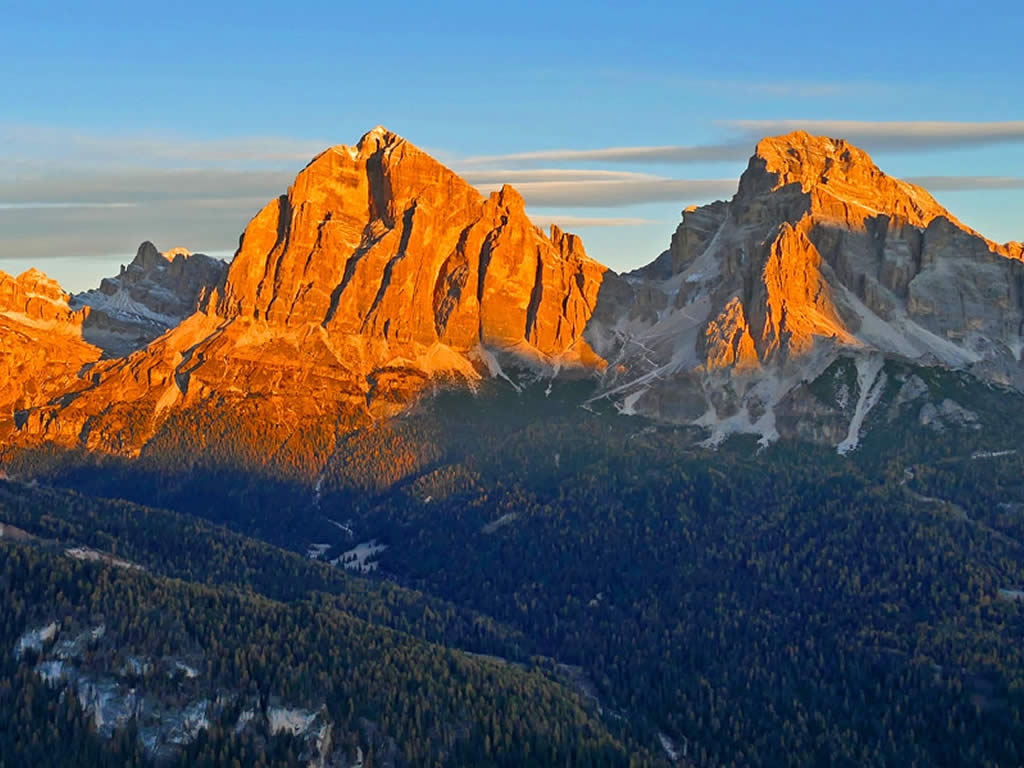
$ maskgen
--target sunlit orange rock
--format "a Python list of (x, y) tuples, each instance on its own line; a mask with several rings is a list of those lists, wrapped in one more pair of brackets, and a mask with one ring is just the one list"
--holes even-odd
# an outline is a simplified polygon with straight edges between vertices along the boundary
[(17, 277), (0, 272), (0, 422), (12, 422), (15, 413), (46, 404), (52, 399), (84, 386), (78, 376), (92, 363), (100, 357), (101, 351), (81, 339), (82, 324), (87, 312), (74, 312), (68, 305), (69, 297), (57, 283), (38, 270), (32, 269)]
[[(256, 453), (288, 445), (332, 445), (321, 433), (394, 415), (439, 383), (502, 375), (510, 362), (590, 375), (624, 411), (727, 431), (751, 429), (770, 441), (782, 433), (810, 436), (822, 410), (790, 397), (841, 353), (879, 360), (885, 355), (970, 370), (982, 377), (1024, 389), (1024, 246), (992, 243), (958, 221), (924, 190), (884, 174), (865, 153), (843, 141), (799, 132), (760, 141), (732, 199), (687, 209), (668, 249), (652, 265), (620, 277), (588, 258), (579, 239), (553, 226), (547, 234), (530, 222), (519, 194), (509, 186), (486, 197), (447, 168), (395, 134), (378, 127), (353, 147), (329, 147), (301, 171), (291, 187), (251, 219), (225, 277), (218, 265), (144, 246), (137, 258), (140, 277), (106, 287), (170, 318), (162, 335), (123, 358), (105, 359), (81, 340), (84, 314), (72, 312), (62, 291), (37, 274), (0, 279), (0, 373), (16, 384), (0, 401), (0, 426), (21, 442), (56, 441), (129, 456), (170, 435), (190, 449), (206, 450), (212, 437), (196, 426), (212, 414), (232, 416), (218, 438)], [(146, 304), (160, 272), (189, 287), (183, 303)], [(841, 420), (833, 414), (821, 435), (839, 435)], [(110, 303), (95, 295), (95, 314)]]
[(431, 381), (441, 377), (471, 380), (492, 374), (503, 355), (528, 363), (589, 370), (604, 364), (582, 336), (596, 303), (605, 269), (587, 257), (579, 239), (552, 226), (549, 236), (530, 222), (519, 194), (509, 186), (485, 198), (460, 177), (400, 137), (379, 127), (364, 136), (356, 147), (334, 146), (314, 158), (287, 192), (259, 212), (246, 228), (222, 289), (209, 294), (200, 311), (134, 355), (94, 368), (89, 389), (71, 402), (32, 413), (23, 432), (51, 437), (74, 435), (89, 448), (123, 453), (135, 453), (172, 412), (218, 398), (223, 408), (235, 399), (260, 400), (270, 417), (286, 424), (346, 410), (381, 417), (404, 407)]
[(336, 146), (320, 154), (299, 174), (289, 193), (267, 205), (247, 227), (215, 311), (223, 318), (265, 323), (270, 327), (320, 326), (332, 337), (361, 336), (378, 357), (441, 343), (460, 353), (479, 346), (517, 350), (566, 363), (593, 362), (594, 356), (580, 337), (595, 303), (604, 268), (587, 258), (579, 239), (553, 228), (549, 238), (528, 220), (521, 196), (508, 186), (486, 198), (460, 177), (397, 135), (380, 128), (366, 134), (356, 147)]

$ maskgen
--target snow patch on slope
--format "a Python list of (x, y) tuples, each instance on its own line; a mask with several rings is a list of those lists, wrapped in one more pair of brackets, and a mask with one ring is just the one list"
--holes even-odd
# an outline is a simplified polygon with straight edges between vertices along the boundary
[(841, 455), (845, 455), (856, 449), (859, 443), (861, 429), (865, 419), (868, 414), (878, 402), (884, 390), (886, 377), (883, 372), (884, 358), (880, 355), (859, 356), (856, 361), (858, 392), (858, 400), (851, 420), (846, 438), (837, 445), (837, 452)]
[(388, 548), (386, 544), (379, 544), (375, 538), (367, 542), (362, 542), (330, 562), (334, 566), (341, 565), (347, 570), (354, 570), (364, 574), (377, 570), (379, 564), (373, 558)]
[(481, 359), (487, 368), (491, 378), (501, 378), (508, 382), (518, 392), (522, 391), (521, 387), (512, 380), (504, 371), (494, 353), (481, 345), (478, 349), (478, 353)]
[(677, 744), (663, 732), (659, 732), (658, 737), (662, 748), (671, 762), (678, 763), (683, 756), (683, 754)]
[(15, 646), (15, 657), (19, 659), (23, 656), (26, 651), (30, 651), (41, 652), (45, 646), (51, 643), (56, 637), (58, 630), (58, 626), (56, 622), (53, 622), (43, 627), (26, 631), (18, 640)]
[(270, 734), (287, 733), (294, 735), (300, 735), (307, 732), (317, 717), (317, 713), (299, 709), (293, 709), (282, 707), (270, 707), (267, 712)]
[(182, 318), (156, 312), (144, 304), (134, 299), (125, 291), (118, 291), (112, 295), (108, 295), (98, 290), (91, 290), (75, 296), (71, 303), (71, 308), (77, 310), (87, 306), (96, 311), (101, 311), (112, 317), (129, 322), (137, 322), (141, 321), (168, 328), (177, 324)]
[(144, 570), (142, 566), (87, 547), (73, 547), (65, 549), (65, 554), (74, 559), (91, 562), (102, 562), (111, 566), (133, 570)]

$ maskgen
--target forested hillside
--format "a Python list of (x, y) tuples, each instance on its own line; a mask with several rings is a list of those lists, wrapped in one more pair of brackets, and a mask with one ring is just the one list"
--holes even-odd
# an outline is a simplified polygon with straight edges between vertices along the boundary
[[(295, 475), (210, 449), (186, 466), (171, 447), (130, 462), (23, 453), (7, 465), (16, 477), (35, 473), (49, 484), (177, 507), (176, 513), (16, 483), (0, 484), (0, 519), (48, 541), (5, 551), (27, 592), (48, 567), (58, 574), (112, 572), (127, 591), (125, 614), (180, 618), (204, 654), (207, 678), (260, 699), (262, 689), (302, 709), (322, 705), (347, 740), (382, 759), (388, 743), (379, 730), (372, 739), (359, 717), (385, 729), (410, 764), (527, 764), (590, 764), (678, 762), (697, 765), (1017, 765), (1024, 756), (1024, 650), (1023, 456), (1016, 450), (1024, 420), (1018, 397), (956, 374), (895, 367), (853, 453), (786, 439), (764, 449), (742, 437), (708, 449), (699, 430), (661, 425), (620, 415), (603, 400), (588, 403), (586, 382), (491, 384), (474, 394), (442, 390), (396, 419), (346, 433), (322, 451), (323, 467)], [(975, 416), (926, 422), (927, 404), (908, 404), (899, 383), (916, 375), (935, 402), (970, 402)], [(84, 616), (44, 590), (38, 601), (54, 610), (22, 612), (9, 626), (9, 643), (52, 618)], [(73, 544), (108, 553), (146, 569), (106, 571), (53, 554)], [(181, 752), (238, 747), (226, 725)], [(86, 588), (90, 614), (110, 611), (105, 578)], [(469, 701), (474, 720), (497, 724), (461, 729), (452, 701)], [(813, 387), (824, 403), (847, 373), (838, 368)], [(270, 654), (262, 661), (243, 660), (252, 637)], [(143, 624), (139, 654), (164, 630)], [(332, 709), (329, 689), (356, 709)], [(228, 615), (232, 630), (222, 633), (215, 615)], [(334, 656), (352, 660), (335, 672)], [(474, 660), (451, 648), (488, 656)]]

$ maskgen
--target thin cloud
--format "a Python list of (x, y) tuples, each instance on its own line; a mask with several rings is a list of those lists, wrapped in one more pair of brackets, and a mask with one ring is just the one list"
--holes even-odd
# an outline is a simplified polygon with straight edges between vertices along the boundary
[(307, 162), (331, 143), (323, 140), (265, 136), (244, 136), (214, 139), (196, 139), (173, 135), (135, 135), (113, 136), (88, 134), (51, 126), (0, 122), (0, 145), (4, 146), (9, 156), (21, 158), (21, 164), (38, 168), (97, 168), (113, 166), (154, 167), (215, 167), (294, 166)]
[(489, 185), (534, 183), (555, 181), (570, 182), (619, 181), (632, 180), (647, 180), (660, 178), (654, 175), (639, 172), (612, 170), (539, 168), (535, 169), (471, 169), (456, 172), (473, 185)]
[(66, 202), (34, 202), (8, 203), (0, 202), (0, 211), (18, 211), (40, 209), (88, 208), (130, 208), (135, 207), (135, 203), (120, 203), (116, 202), (110, 203)]
[(168, 200), (130, 207), (55, 207), (0, 211), (0, 262), (13, 259), (31, 259), (42, 264), (52, 258), (75, 257), (86, 259), (116, 253), (133, 252), (143, 240), (150, 240), (165, 248), (183, 246), (192, 251), (232, 251), (237, 247), (239, 235), (258, 209), (246, 202), (214, 207), (198, 207), (190, 201)]
[[(611, 208), (651, 203), (700, 201), (731, 196), (736, 190), (736, 180), (681, 180), (656, 177), (652, 179), (590, 182), (568, 181), (529, 182), (516, 185), (517, 189), (530, 207), (584, 208), (589, 207)], [(489, 194), (501, 185), (482, 185), (480, 190)]]
[(983, 146), (995, 144), (1024, 142), (1024, 121), (977, 122), (925, 121), (882, 121), (808, 120), (788, 119), (784, 120), (731, 120), (720, 123), (741, 131), (750, 137), (788, 133), (795, 130), (805, 130), (811, 133), (846, 139), (855, 143), (862, 143), (869, 149), (916, 151), (943, 148)]
[(972, 191), (993, 190), (1024, 189), (1024, 177), (974, 176), (920, 176), (916, 177), (909, 177), (905, 180), (931, 191)]
[(579, 162), (688, 164), (718, 162), (742, 162), (749, 158), (757, 141), (764, 136), (788, 133), (797, 130), (846, 139), (874, 150), (922, 151), (941, 148), (983, 146), (1002, 143), (1024, 143), (1024, 121), (978, 122), (923, 121), (886, 122), (787, 119), (783, 120), (734, 120), (718, 121), (720, 126), (731, 129), (735, 137), (729, 141), (699, 145), (624, 146), (588, 149), (555, 149), (470, 157), (460, 161), (464, 168), (501, 163)]
[(185, 170), (141, 169), (137, 170), (80, 172), (63, 175), (51, 174), (0, 181), (0, 204), (101, 204), (105, 205), (176, 200), (263, 198), (265, 202), (285, 191), (294, 178), (294, 170), (283, 171), (212, 169)]
[(497, 163), (564, 162), (656, 163), (673, 163), (678, 164), (743, 161), (747, 159), (751, 152), (750, 142), (744, 140), (717, 144), (682, 146), (649, 146), (615, 147), (583, 150), (567, 149), (544, 150), (498, 155), (469, 157), (462, 161), (462, 165), (467, 167)]
[(530, 219), (538, 226), (547, 227), (553, 224), (564, 229), (582, 227), (626, 227), (643, 226), (658, 223), (653, 220), (636, 217), (589, 217), (565, 215), (531, 215)]

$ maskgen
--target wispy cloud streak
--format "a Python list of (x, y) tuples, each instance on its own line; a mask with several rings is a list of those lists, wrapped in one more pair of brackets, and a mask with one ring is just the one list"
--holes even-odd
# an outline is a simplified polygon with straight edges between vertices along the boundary
[(983, 146), (1002, 143), (1024, 143), (1024, 121), (977, 122), (927, 121), (868, 121), (787, 119), (783, 120), (740, 120), (724, 121), (723, 125), (739, 130), (749, 137), (786, 133), (796, 130), (805, 130), (811, 133), (846, 139), (864, 145), (866, 149), (882, 150), (921, 151), (940, 148)]
[(590, 217), (569, 215), (547, 214), (531, 214), (530, 218), (537, 226), (546, 227), (554, 224), (562, 228), (607, 227), (629, 227), (650, 225), (656, 223), (652, 220), (639, 217)]
[(756, 142), (764, 136), (782, 134), (797, 130), (847, 139), (875, 151), (885, 150), (910, 152), (946, 148), (984, 146), (1002, 143), (1024, 143), (1024, 121), (976, 122), (925, 121), (917, 122), (886, 122), (787, 119), (783, 120), (720, 120), (719, 125), (731, 131), (735, 137), (727, 141), (700, 145), (626, 146), (588, 149), (555, 149), (470, 157), (462, 160), (461, 167), (470, 168), (500, 163), (527, 164), (539, 162), (568, 163), (593, 162), (647, 164), (685, 164), (744, 161), (753, 153)]
[(1024, 189), (1024, 177), (976, 176), (919, 176), (917, 177), (909, 177), (905, 180), (933, 192), (948, 191), (970, 191)]
[(295, 170), (276, 171), (216, 169), (182, 170), (143, 169), (139, 170), (78, 172), (21, 177), (15, 180), (0, 180), (0, 204), (110, 204), (151, 202), (163, 200), (229, 199), (261, 197), (265, 202), (283, 192), (294, 178)]
[(77, 168), (128, 167), (242, 167), (293, 166), (308, 161), (317, 153), (331, 144), (327, 141), (266, 136), (243, 136), (226, 138), (196, 139), (173, 135), (138, 135), (112, 136), (87, 134), (56, 127), (0, 122), (0, 145), (10, 157), (18, 157), (36, 167)]
[(66, 202), (30, 202), (8, 203), (0, 202), (0, 212), (11, 211), (11, 212), (18, 211), (44, 209), (57, 209), (80, 208), (94, 209), (99, 208), (131, 208), (135, 207), (135, 203), (120, 203), (116, 202), (110, 203)]
[[(576, 182), (553, 181), (517, 183), (516, 188), (531, 207), (583, 208), (588, 207), (618, 207), (651, 203), (696, 201), (731, 196), (736, 190), (736, 180), (681, 180), (655, 177), (651, 179), (614, 181)], [(481, 186), (481, 191), (488, 192), (495, 190), (499, 185)]]
[(630, 171), (599, 169), (538, 168), (524, 169), (478, 169), (472, 168), (459, 170), (456, 166), (456, 172), (472, 184), (479, 185), (499, 185), (505, 183), (516, 185), (525, 183), (548, 182), (581, 182), (649, 180), (662, 178), (653, 174)]
[(477, 156), (465, 159), (462, 164), (465, 168), (496, 163), (567, 162), (652, 163), (695, 163), (728, 162), (743, 160), (749, 157), (751, 148), (749, 142), (740, 140), (728, 143), (686, 146), (641, 146), (588, 149), (559, 149), (524, 152), (501, 155)]

